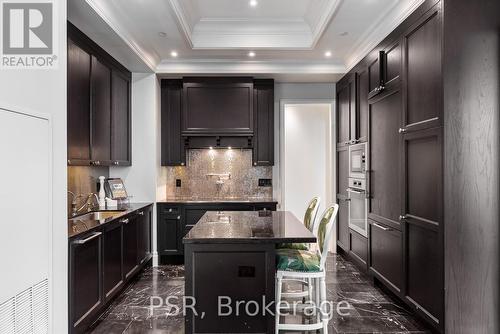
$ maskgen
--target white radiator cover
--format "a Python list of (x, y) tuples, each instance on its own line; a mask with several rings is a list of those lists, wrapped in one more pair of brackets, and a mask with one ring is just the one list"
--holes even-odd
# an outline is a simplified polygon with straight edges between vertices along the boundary
[(3, 162), (0, 166), (0, 175), (2, 175), (2, 184), (0, 188), (0, 211), (2, 212), (0, 242), (0, 262), (5, 269), (2, 273), (2, 283), (0, 287), (0, 334), (51, 333), (51, 311), (52, 297), (51, 290), (52, 253), (52, 146), (50, 118), (44, 115), (0, 108), (0, 150)]

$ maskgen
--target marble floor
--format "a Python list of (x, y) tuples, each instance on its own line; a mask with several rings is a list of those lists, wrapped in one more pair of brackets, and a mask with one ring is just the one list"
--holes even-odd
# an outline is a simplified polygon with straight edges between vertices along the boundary
[[(328, 300), (334, 303), (345, 302), (341, 305), (347, 306), (342, 316), (335, 311), (329, 325), (329, 334), (352, 333), (396, 333), (403, 334), (430, 333), (427, 328), (408, 312), (402, 304), (396, 302), (381, 290), (372, 284), (370, 278), (363, 274), (351, 263), (339, 255), (331, 255), (328, 260), (327, 287)], [(175, 316), (170, 315), (173, 305), (181, 305), (181, 300), (171, 300), (170, 307), (151, 307), (151, 296), (163, 297), (170, 296), (178, 296), (182, 298), (184, 291), (183, 266), (163, 266), (156, 268), (148, 268), (122, 293), (94, 325), (90, 333), (97, 334), (133, 333), (170, 334), (184, 334), (184, 320), (182, 314)], [(304, 321), (301, 316), (287, 317), (286, 322)]]

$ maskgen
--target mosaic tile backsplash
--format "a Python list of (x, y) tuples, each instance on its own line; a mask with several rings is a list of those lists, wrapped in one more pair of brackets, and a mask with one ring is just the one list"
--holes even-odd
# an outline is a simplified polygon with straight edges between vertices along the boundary
[[(272, 179), (272, 167), (264, 166), (256, 167), (252, 166), (252, 151), (248, 149), (193, 149), (187, 151), (187, 166), (181, 167), (167, 167), (167, 198), (178, 198), (182, 197), (191, 198), (227, 198), (272, 198), (272, 187), (258, 187), (258, 179)], [(181, 179), (181, 187), (176, 187), (176, 179)], [(230, 174), (230, 178), (221, 174), (226, 174)], [(223, 176), (213, 175), (209, 174), (220, 174)]]

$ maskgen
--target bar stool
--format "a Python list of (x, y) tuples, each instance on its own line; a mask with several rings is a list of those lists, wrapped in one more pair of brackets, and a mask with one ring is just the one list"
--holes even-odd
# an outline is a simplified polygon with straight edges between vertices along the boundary
[[(276, 286), (276, 334), (279, 330), (300, 331), (310, 331), (323, 329), (323, 334), (327, 334), (328, 318), (324, 304), (326, 301), (326, 263), (328, 252), (328, 246), (331, 240), (334, 223), (335, 218), (338, 212), (338, 205), (334, 204), (326, 209), (321, 217), (317, 231), (318, 249), (314, 250), (286, 249), (276, 249), (277, 261)], [(283, 324), (279, 322), (280, 318), (280, 306), (283, 296), (282, 291), (283, 279), (312, 280), (316, 291), (315, 297), (316, 319), (316, 323), (306, 324)]]

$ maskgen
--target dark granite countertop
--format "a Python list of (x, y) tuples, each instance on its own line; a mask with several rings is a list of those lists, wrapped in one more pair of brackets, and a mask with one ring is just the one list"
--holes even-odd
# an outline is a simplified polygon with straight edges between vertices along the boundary
[(68, 238), (73, 238), (84, 233), (90, 232), (100, 227), (105, 224), (109, 223), (127, 215), (137, 210), (139, 210), (153, 204), (154, 203), (132, 203), (125, 205), (121, 205), (116, 208), (111, 208), (103, 210), (96, 210), (91, 212), (98, 212), (120, 211), (112, 217), (106, 219), (98, 220), (84, 220), (82, 216), (88, 213), (86, 211), (78, 216), (68, 219)]
[(158, 203), (219, 203), (277, 203), (279, 202), (272, 198), (254, 197), (226, 197), (222, 198), (212, 197), (187, 196), (186, 196), (181, 197), (171, 197), (158, 201)]
[(207, 212), (183, 239), (183, 243), (302, 243), (315, 242), (317, 238), (305, 227), (301, 221), (290, 212), (286, 211), (225, 211), (223, 212)]

